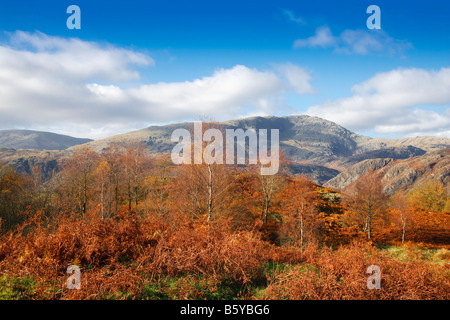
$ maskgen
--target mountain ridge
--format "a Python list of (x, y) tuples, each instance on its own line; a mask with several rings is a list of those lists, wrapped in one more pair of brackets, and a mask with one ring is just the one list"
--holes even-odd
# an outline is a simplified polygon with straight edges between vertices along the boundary
[[(282, 117), (271, 116), (263, 117), (253, 117), (229, 120), (217, 124), (230, 129), (280, 129), (280, 148), (289, 160), (293, 162), (290, 172), (297, 174), (306, 174), (317, 183), (324, 184), (345, 172), (353, 166), (366, 160), (383, 159), (401, 160), (419, 156), (425, 156), (430, 152), (438, 151), (450, 147), (450, 138), (422, 137), (391, 139), (373, 138), (355, 133), (333, 122), (318, 117), (303, 115), (294, 115)], [(42, 167), (49, 167), (40, 161), (45, 162), (70, 156), (78, 147), (88, 146), (97, 151), (102, 151), (112, 143), (143, 143), (148, 146), (150, 153), (157, 154), (170, 153), (176, 143), (171, 141), (172, 132), (176, 129), (183, 128), (189, 130), (194, 122), (184, 122), (158, 126), (150, 126), (146, 128), (112, 136), (104, 139), (92, 140), (82, 144), (77, 144), (60, 151), (42, 150), (27, 150), (2, 148), (0, 143), (0, 159), (11, 164), (22, 171), (28, 172), (30, 167), (38, 164)]]
[[(334, 168), (342, 170), (364, 158), (373, 158), (379, 149), (384, 151), (384, 157), (402, 158), (424, 154), (428, 151), (432, 151), (450, 147), (450, 138), (426, 137), (403, 138), (395, 139), (373, 138), (355, 133), (333, 122), (315, 116), (299, 115), (293, 115), (282, 117), (271, 116), (261, 117), (257, 116), (220, 122), (217, 125), (232, 129), (280, 129), (280, 147), (287, 156), (292, 158), (296, 161), (317, 164), (327, 164)], [(144, 142), (149, 146), (150, 152), (157, 153), (170, 152), (175, 143), (171, 141), (171, 133), (176, 129), (180, 128), (189, 129), (194, 122), (185, 122), (158, 126), (152, 126), (139, 130), (129, 132), (86, 143), (95, 150), (100, 151), (113, 142), (127, 143), (134, 142)], [(354, 157), (350, 164), (346, 157)], [(75, 149), (75, 146), (68, 149)], [(391, 156), (386, 156), (388, 152)]]
[(350, 167), (325, 183), (324, 186), (340, 191), (344, 191), (362, 176), (371, 175), (377, 175), (381, 180), (384, 190), (388, 195), (392, 195), (399, 191), (406, 191), (419, 185), (423, 185), (430, 180), (442, 182), (450, 190), (450, 148), (432, 151), (420, 156), (413, 157), (406, 159), (395, 159), (389, 158), (364, 160)]
[(60, 134), (49, 132), (30, 130), (0, 130), (0, 148), (25, 149), (48, 150), (63, 150), (73, 146), (87, 143), (93, 141), (92, 139), (78, 138)]

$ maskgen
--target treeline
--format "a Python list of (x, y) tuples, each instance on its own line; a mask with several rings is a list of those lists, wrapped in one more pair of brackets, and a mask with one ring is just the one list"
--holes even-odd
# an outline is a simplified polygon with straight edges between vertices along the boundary
[(441, 182), (431, 182), (407, 193), (399, 193), (390, 198), (384, 193), (380, 179), (375, 175), (364, 176), (345, 190), (343, 194), (319, 186), (302, 176), (293, 177), (286, 174), (289, 161), (282, 159), (280, 172), (275, 175), (261, 175), (258, 165), (237, 166), (214, 164), (173, 165), (169, 155), (151, 155), (145, 144), (122, 144), (114, 143), (101, 152), (96, 152), (88, 147), (79, 148), (69, 157), (60, 160), (59, 165), (60, 170), (48, 180), (38, 167), (31, 169), (31, 174), (19, 174), (6, 164), (0, 165), (0, 216), (2, 233), (12, 230), (26, 219), (26, 215), (21, 213), (42, 211), (48, 219), (57, 219), (64, 214), (80, 218), (94, 217), (109, 219), (124, 211), (133, 212), (144, 218), (152, 214), (170, 221), (177, 214), (184, 214), (194, 221), (202, 221), (207, 224), (216, 223), (226, 223), (234, 230), (252, 230), (256, 227), (262, 232), (264, 240), (279, 245), (304, 245), (309, 242), (321, 242), (331, 245), (347, 243), (356, 238), (368, 239), (377, 242), (413, 241), (441, 245), (449, 245), (449, 228), (450, 197)]
[[(448, 195), (440, 183), (430, 183), (410, 192), (389, 198), (383, 192), (380, 180), (372, 175), (362, 178), (344, 193), (338, 193), (315, 184), (306, 178), (289, 176), (283, 168), (290, 164), (283, 159), (278, 175), (262, 176), (259, 167), (206, 164), (174, 166), (169, 156), (152, 156), (145, 145), (113, 144), (100, 153), (85, 147), (59, 162), (60, 171), (47, 180), (36, 166), (29, 175), (19, 174), (6, 164), (0, 167), (0, 212), (2, 233), (0, 237), (0, 299), (448, 299), (450, 284), (448, 277), (448, 249), (449, 230)], [(381, 290), (368, 290), (366, 268), (371, 265), (381, 266), (382, 274)], [(67, 268), (72, 264), (81, 269), (81, 290), (70, 290), (67, 286)], [(406, 241), (401, 259), (394, 258), (390, 252), (373, 244)], [(432, 245), (441, 249), (421, 249)], [(426, 245), (419, 248), (418, 240)]]

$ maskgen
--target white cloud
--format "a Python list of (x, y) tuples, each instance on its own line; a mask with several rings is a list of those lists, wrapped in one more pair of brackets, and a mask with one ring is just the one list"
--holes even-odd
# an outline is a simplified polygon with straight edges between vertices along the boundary
[(99, 138), (114, 134), (144, 127), (149, 124), (197, 119), (201, 114), (216, 119), (229, 118), (248, 113), (269, 113), (279, 106), (277, 97), (287, 92), (308, 93), (312, 92), (309, 73), (295, 65), (291, 64), (267, 71), (263, 71), (239, 65), (229, 69), (218, 69), (211, 75), (184, 82), (143, 83), (140, 76), (140, 68), (154, 65), (153, 59), (146, 54), (105, 44), (50, 36), (38, 32), (28, 33), (19, 31), (11, 34), (11, 40), (5, 44), (0, 44), (0, 128), (22, 128), (53, 131), (77, 136)]
[[(210, 113), (214, 116), (225, 116), (234, 113), (244, 106), (251, 105), (258, 99), (267, 98), (281, 92), (287, 86), (273, 72), (264, 72), (238, 65), (230, 69), (219, 69), (211, 76), (205, 77), (188, 82), (162, 83), (143, 85), (138, 88), (133, 88), (125, 91), (128, 96), (139, 101), (158, 111), (154, 116), (163, 121), (174, 120), (174, 117), (183, 117), (191, 115), (194, 113)], [(173, 112), (162, 112), (161, 108), (165, 108)]]
[[(443, 68), (437, 71), (433, 71), (421, 69), (400, 69), (378, 74), (368, 80), (356, 85), (352, 89), (353, 95), (349, 97), (327, 102), (308, 108), (307, 113), (334, 121), (347, 128), (358, 131), (368, 131), (373, 129), (378, 133), (385, 134), (390, 133), (406, 135), (421, 135), (425, 134), (443, 136), (449, 136), (450, 120), (450, 68)], [(438, 109), (445, 109), (440, 114)]]
[(289, 21), (299, 24), (305, 24), (305, 21), (301, 18), (297, 17), (293, 11), (285, 9), (284, 11), (283, 9), (283, 14), (287, 17)]
[(5, 58), (12, 58), (6, 53), (14, 53), (16, 56), (12, 59), (16, 66), (29, 67), (33, 71), (41, 71), (45, 70), (47, 76), (51, 77), (63, 75), (79, 79), (88, 79), (93, 77), (103, 80), (111, 81), (139, 79), (139, 73), (132, 68), (134, 66), (149, 66), (154, 65), (153, 59), (147, 55), (133, 51), (115, 47), (108, 45), (101, 45), (94, 42), (83, 41), (76, 38), (67, 38), (49, 36), (39, 32), (31, 33), (17, 31), (11, 35), (10, 45), (0, 47), (4, 52), (0, 57), (3, 63)]
[(328, 26), (323, 26), (316, 29), (315, 35), (305, 39), (298, 39), (294, 41), (293, 48), (302, 48), (306, 47), (311, 48), (319, 47), (324, 48), (333, 48), (335, 53), (357, 54), (364, 55), (376, 52), (387, 52), (391, 54), (397, 53), (401, 54), (407, 49), (411, 47), (410, 42), (394, 39), (382, 30), (345, 30), (338, 36), (334, 36)]
[(317, 93), (310, 83), (312, 79), (309, 73), (304, 69), (294, 64), (290, 63), (285, 63), (276, 67), (282, 78), (285, 78), (292, 88), (299, 94), (308, 94)]
[(317, 29), (315, 35), (305, 39), (299, 39), (295, 40), (293, 46), (294, 48), (311, 47), (321, 47), (323, 48), (336, 46), (339, 40), (333, 36), (331, 31), (328, 26), (324, 26)]

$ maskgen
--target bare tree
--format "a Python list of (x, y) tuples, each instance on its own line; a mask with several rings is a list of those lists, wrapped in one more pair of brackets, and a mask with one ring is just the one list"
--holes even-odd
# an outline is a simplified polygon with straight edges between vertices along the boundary
[(276, 174), (268, 175), (263, 175), (260, 169), (262, 165), (254, 166), (253, 168), (258, 179), (260, 188), (262, 195), (262, 203), (261, 219), (263, 223), (267, 223), (271, 204), (275, 196), (282, 188), (285, 182), (282, 176), (283, 172), (283, 165), (286, 161), (284, 158), (283, 154), (279, 153), (279, 160), (278, 158), (280, 170)]
[(136, 144), (129, 144), (125, 146), (120, 160), (123, 167), (126, 184), (126, 190), (128, 202), (128, 209), (132, 210), (132, 204), (133, 202), (136, 209), (139, 199), (141, 198), (142, 184), (144, 179), (150, 168), (150, 160), (146, 144), (141, 143)]
[(77, 200), (79, 212), (83, 215), (86, 215), (87, 209), (88, 201), (91, 196), (91, 191), (93, 191), (94, 172), (98, 158), (98, 154), (89, 147), (80, 147), (70, 159), (65, 161), (62, 166), (63, 190), (69, 200), (73, 199)]
[(348, 206), (352, 214), (351, 215), (354, 221), (358, 224), (369, 239), (372, 237), (373, 223), (375, 219), (383, 216), (386, 210), (387, 198), (386, 194), (384, 193), (380, 178), (375, 174), (371, 173), (371, 174), (366, 175), (357, 180), (355, 184), (349, 187), (346, 191), (347, 195), (346, 198)]
[(302, 248), (305, 242), (305, 239), (311, 239), (317, 235), (319, 229), (318, 212), (317, 207), (320, 200), (313, 183), (304, 177), (292, 178), (281, 193), (282, 201), (287, 211), (283, 217), (284, 222), (282, 232), (284, 231), (288, 237), (292, 237), (298, 239)]
[[(225, 203), (227, 192), (236, 178), (233, 175), (231, 166), (224, 164), (223, 150), (220, 149), (219, 145), (223, 145), (223, 141), (218, 141), (215, 139), (223, 139), (223, 135), (218, 124), (211, 122), (202, 124), (201, 137), (198, 132), (193, 132), (199, 136), (195, 139), (202, 139), (194, 148), (192, 155), (194, 160), (192, 164), (184, 164), (178, 168), (176, 182), (179, 195), (184, 203), (188, 203), (189, 209), (194, 216), (205, 215), (208, 224), (214, 217), (216, 210)], [(205, 133), (207, 130), (215, 134), (209, 137)]]

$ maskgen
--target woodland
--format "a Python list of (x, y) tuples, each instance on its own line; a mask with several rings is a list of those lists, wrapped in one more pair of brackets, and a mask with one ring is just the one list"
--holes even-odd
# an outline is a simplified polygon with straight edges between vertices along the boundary
[[(284, 168), (290, 165), (289, 159), (281, 159), (279, 172), (275, 175), (261, 175), (259, 165), (234, 165), (208, 164), (174, 165), (168, 155), (149, 154), (147, 145), (113, 143), (101, 152), (82, 146), (58, 163), (59, 169), (47, 178), (39, 167), (33, 168), (31, 174), (18, 173), (8, 164), (0, 164), (0, 299), (259, 299), (314, 299), (421, 299), (446, 300), (450, 298), (450, 198), (444, 185), (438, 181), (433, 181), (410, 190), (403, 190), (389, 197), (383, 192), (383, 182), (375, 175), (363, 176), (340, 193), (316, 184), (304, 176), (290, 176)], [(381, 271), (381, 288), (372, 290), (367, 288), (367, 267), (378, 265)], [(81, 288), (70, 290), (67, 285), (67, 267), (77, 265), (81, 271)]]

